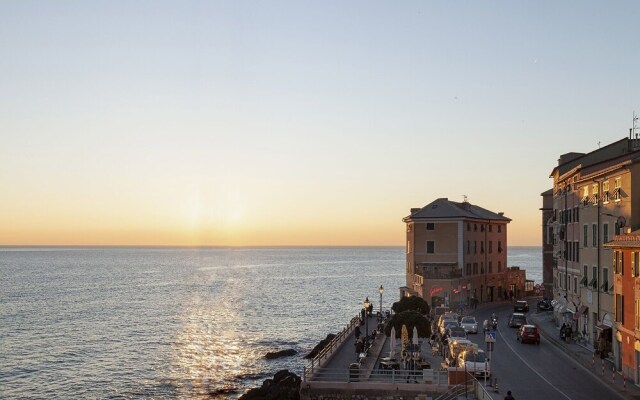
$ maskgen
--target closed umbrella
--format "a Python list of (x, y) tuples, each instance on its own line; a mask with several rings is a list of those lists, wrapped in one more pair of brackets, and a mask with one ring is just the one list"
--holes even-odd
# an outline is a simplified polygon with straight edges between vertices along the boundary
[(413, 331), (412, 343), (417, 346), (418, 344), (418, 331), (416, 326), (414, 326)]
[(396, 338), (396, 334), (395, 327), (392, 327), (390, 335), (390, 346), (389, 357), (392, 358), (393, 358), (395, 354)]

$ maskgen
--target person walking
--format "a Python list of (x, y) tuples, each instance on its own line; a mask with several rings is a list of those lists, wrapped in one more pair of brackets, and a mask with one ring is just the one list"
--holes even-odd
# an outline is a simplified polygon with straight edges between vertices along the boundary
[(512, 396), (512, 392), (511, 391), (507, 391), (507, 396), (505, 396), (504, 400), (514, 400), (516, 399)]
[(356, 341), (358, 341), (360, 337), (361, 333), (360, 328), (359, 326), (356, 326), (354, 331), (355, 333), (355, 337)]

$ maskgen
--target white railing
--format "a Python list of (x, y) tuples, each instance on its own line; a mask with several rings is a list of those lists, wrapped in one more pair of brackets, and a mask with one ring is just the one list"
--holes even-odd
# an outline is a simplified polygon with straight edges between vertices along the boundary
[(307, 376), (307, 382), (352, 382), (389, 383), (407, 383), (418, 384), (441, 385), (448, 386), (448, 371), (442, 371), (430, 369), (426, 370), (400, 370), (392, 369), (388, 370), (382, 369), (374, 369), (369, 373), (363, 369), (356, 368), (352, 369), (340, 369), (316, 368), (313, 375)]
[(304, 367), (303, 377), (303, 381), (306, 381), (322, 364), (322, 362), (327, 360), (340, 346), (356, 327), (360, 324), (360, 319), (358, 315), (357, 317), (352, 318), (349, 324), (341, 331), (310, 361), (308, 365)]

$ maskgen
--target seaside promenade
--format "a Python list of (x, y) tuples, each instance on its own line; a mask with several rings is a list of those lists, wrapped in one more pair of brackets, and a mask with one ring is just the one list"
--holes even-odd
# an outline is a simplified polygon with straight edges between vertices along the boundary
[[(360, 361), (356, 376), (350, 368), (357, 360), (354, 330), (345, 330), (341, 343), (331, 353), (318, 369), (315, 376), (309, 374), (307, 379), (311, 384), (326, 381), (345, 383), (349, 389), (375, 387), (385, 380), (390, 381), (391, 375), (381, 375), (380, 364), (383, 358), (389, 356), (391, 340), (382, 333), (378, 334), (366, 357)], [(529, 320), (540, 328), (544, 341), (568, 355), (584, 370), (584, 379), (600, 381), (614, 391), (620, 399), (640, 400), (640, 387), (636, 386), (628, 377), (624, 377), (616, 370), (610, 359), (601, 359), (594, 355), (593, 349), (582, 343), (561, 341), (559, 333), (559, 328), (553, 320), (551, 312), (537, 312), (533, 309), (528, 316)], [(426, 339), (420, 340), (421, 358), (432, 366), (434, 381), (429, 383), (442, 383), (445, 387), (437, 391), (445, 391), (451, 388), (451, 382), (447, 382), (446, 371), (441, 371), (442, 356), (432, 354), (430, 345)], [(420, 392), (419, 387), (426, 387), (422, 376), (410, 379), (405, 370), (394, 371), (394, 387), (400, 390), (416, 390)], [(475, 398), (494, 399), (502, 399), (506, 391), (499, 392), (492, 387), (483, 387), (479, 390), (482, 394)], [(479, 305), (473, 314), (497, 308), (506, 308), (511, 302), (496, 302)], [(374, 316), (369, 318), (369, 332), (378, 324)], [(396, 359), (400, 358), (400, 340), (398, 340), (395, 349)], [(534, 305), (538, 298), (529, 298), (530, 303)], [(474, 385), (484, 385), (474, 380)], [(416, 394), (413, 398), (423, 398)], [(362, 329), (363, 337), (366, 329)], [(330, 371), (327, 375), (324, 371)]]

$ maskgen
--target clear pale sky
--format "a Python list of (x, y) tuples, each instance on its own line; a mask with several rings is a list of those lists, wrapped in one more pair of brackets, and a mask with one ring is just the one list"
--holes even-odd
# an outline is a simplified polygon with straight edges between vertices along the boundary
[(628, 135), (633, 111), (640, 112), (640, 2), (571, 1), (313, 2), (201, 1), (17, 1), (0, 1), (0, 245), (402, 245), (405, 239), (403, 219), (412, 207), (421, 207), (442, 196), (460, 202), (466, 194), (470, 202), (511, 217), (509, 245), (540, 245), (541, 193), (552, 186), (549, 175), (561, 153), (590, 151)]

